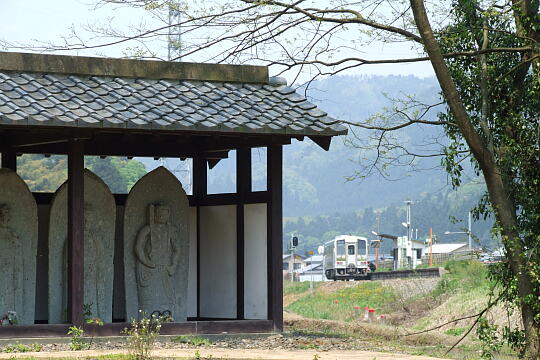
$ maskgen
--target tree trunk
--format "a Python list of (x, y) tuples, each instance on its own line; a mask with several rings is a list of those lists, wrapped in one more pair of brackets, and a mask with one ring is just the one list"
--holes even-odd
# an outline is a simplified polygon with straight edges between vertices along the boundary
[[(446, 100), (453, 114), (462, 135), (479, 164), (485, 179), (491, 203), (494, 209), (496, 218), (502, 229), (503, 243), (506, 249), (512, 271), (518, 281), (518, 292), (521, 300), (534, 295), (532, 280), (528, 273), (527, 265), (523, 258), (524, 250), (519, 239), (519, 231), (516, 216), (516, 207), (505, 185), (503, 174), (496, 161), (495, 156), (473, 126), (463, 104), (455, 84), (447, 68), (429, 22), (423, 0), (410, 0), (411, 5), (416, 25), (423, 40), (425, 49), (429, 57)], [(532, 308), (524, 301), (520, 301), (523, 324), (527, 342), (525, 352), (525, 359), (540, 359), (540, 327), (535, 321), (535, 314)]]

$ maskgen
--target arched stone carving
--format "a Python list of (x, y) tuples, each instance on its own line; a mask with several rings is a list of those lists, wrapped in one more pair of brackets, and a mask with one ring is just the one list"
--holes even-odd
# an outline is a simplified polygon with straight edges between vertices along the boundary
[[(116, 213), (116, 206), (114, 197), (103, 180), (86, 168), (84, 174), (84, 224), (84, 302), (93, 317), (97, 317), (106, 322), (112, 322), (113, 281), (114, 273), (113, 263)], [(52, 203), (50, 213), (49, 242), (49, 323), (62, 323), (67, 321), (67, 293), (68, 289), (67, 272), (67, 223), (68, 219), (67, 208), (68, 191), (66, 182), (56, 191)]]
[(149, 315), (155, 311), (163, 312), (170, 311), (175, 322), (187, 321), (187, 291), (189, 260), (188, 198), (178, 179), (164, 167), (159, 167), (139, 180), (129, 193), (126, 204), (124, 219), (124, 255), (126, 306), (126, 316), (128, 321), (133, 318), (139, 318), (139, 310)]
[(0, 317), (9, 312), (16, 312), (16, 320), (18, 324), (34, 324), (35, 310), (36, 266), (38, 231), (38, 220), (37, 205), (32, 194), (23, 180), (12, 170), (1, 168), (0, 173)]

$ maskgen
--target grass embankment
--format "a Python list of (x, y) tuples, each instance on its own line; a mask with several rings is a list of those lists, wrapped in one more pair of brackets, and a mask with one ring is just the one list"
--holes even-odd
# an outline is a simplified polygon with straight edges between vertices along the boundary
[[(488, 278), (488, 269), (478, 261), (456, 261), (445, 264), (446, 274), (429, 288), (422, 288), (429, 279), (410, 279), (398, 280), (402, 283), (397, 285), (395, 280), (357, 283), (352, 282), (320, 283), (315, 291), (301, 293), (302, 284), (296, 287), (295, 301), (286, 306), (286, 310), (310, 319), (322, 320), (294, 320), (287, 322), (292, 331), (325, 335), (359, 337), (375, 344), (384, 343), (393, 349), (413, 354), (441, 356), (469, 329), (475, 319), (455, 320), (478, 313), (486, 307), (489, 302), (489, 295), (493, 285)], [(464, 342), (447, 356), (456, 359), (478, 359), (481, 346), (473, 329)], [(373, 324), (362, 322), (364, 305), (375, 308), (378, 314), (386, 314), (386, 321)], [(488, 317), (496, 321), (508, 321), (503, 306), (498, 306), (488, 312)], [(509, 348), (503, 348), (500, 354), (496, 354), (494, 359), (513, 359), (517, 358)], [(448, 324), (436, 330), (412, 336), (403, 335), (430, 329), (444, 323)], [(355, 313), (353, 306), (360, 307), (360, 315)], [(415, 281), (417, 286), (411, 286)]]
[(354, 286), (339, 289), (335, 292), (319, 291), (309, 294), (295, 301), (288, 306), (287, 310), (307, 318), (332, 320), (347, 321), (351, 321), (359, 318), (364, 312), (364, 307), (373, 308), (383, 312), (388, 311), (388, 305), (396, 301), (396, 294), (390, 289), (385, 287), (377, 282), (362, 282)]

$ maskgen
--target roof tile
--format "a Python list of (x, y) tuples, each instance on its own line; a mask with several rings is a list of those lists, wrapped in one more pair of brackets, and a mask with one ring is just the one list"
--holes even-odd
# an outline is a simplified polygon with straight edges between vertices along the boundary
[(132, 128), (143, 128), (161, 130), (214, 131), (287, 134), (316, 135), (332, 136), (346, 133), (346, 128), (312, 104), (290, 87), (285, 86), (275, 87), (264, 84), (251, 84), (191, 81), (174, 81), (98, 76), (89, 76), (29, 73), (0, 72), (0, 124), (26, 123), (31, 125)]

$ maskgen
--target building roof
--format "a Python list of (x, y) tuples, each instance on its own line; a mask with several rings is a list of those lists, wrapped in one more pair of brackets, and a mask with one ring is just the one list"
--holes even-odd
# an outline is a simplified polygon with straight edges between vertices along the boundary
[(313, 262), (322, 262), (324, 257), (322, 256), (324, 255), (313, 255), (303, 260), (308, 263)]
[(183, 63), (16, 53), (0, 52), (0, 125), (122, 129), (139, 129), (157, 131), (189, 131), (215, 133), (241, 133), (282, 135), (331, 136), (347, 134), (346, 128), (282, 82), (270, 80), (266, 67), (255, 66)]
[(451, 253), (456, 251), (457, 250), (466, 250), (461, 248), (466, 247), (468, 247), (468, 245), (464, 243), (447, 243), (445, 244), (434, 244), (432, 247), (432, 253)]
[[(305, 257), (301, 255), (297, 254), (295, 254), (294, 253), (295, 259), (304, 261)], [(282, 256), (283, 260), (289, 259), (291, 256), (291, 254), (283, 254)]]
[(311, 273), (315, 274), (318, 273), (322, 273), (323, 269), (323, 267), (322, 263), (315, 263), (303, 267), (303, 268), (297, 271), (298, 274), (304, 274), (308, 275)]

